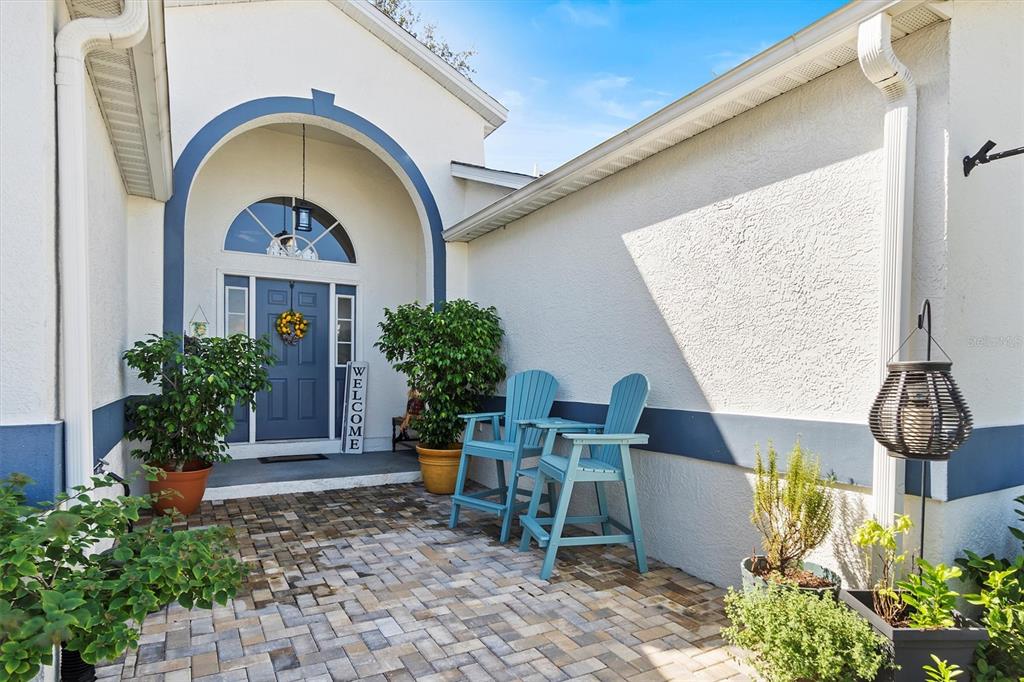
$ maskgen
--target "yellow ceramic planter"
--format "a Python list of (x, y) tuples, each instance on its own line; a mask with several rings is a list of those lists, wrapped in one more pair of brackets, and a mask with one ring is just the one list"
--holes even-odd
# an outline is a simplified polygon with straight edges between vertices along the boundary
[(434, 494), (450, 495), (454, 492), (457, 478), (461, 452), (461, 448), (437, 449), (428, 448), (418, 445), (416, 449), (424, 485), (427, 491)]

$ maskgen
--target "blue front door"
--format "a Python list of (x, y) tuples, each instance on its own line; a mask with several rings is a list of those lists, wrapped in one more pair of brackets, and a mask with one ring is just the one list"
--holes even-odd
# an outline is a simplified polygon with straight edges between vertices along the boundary
[[(269, 370), (271, 390), (257, 395), (256, 420), (256, 440), (274, 440), (329, 437), (329, 368), (330, 362), (329, 323), (329, 288), (328, 284), (266, 279), (256, 279), (256, 336), (268, 335), (277, 361)], [(302, 313), (309, 323), (306, 335), (294, 345), (287, 345), (275, 330), (276, 317), (290, 308)]]

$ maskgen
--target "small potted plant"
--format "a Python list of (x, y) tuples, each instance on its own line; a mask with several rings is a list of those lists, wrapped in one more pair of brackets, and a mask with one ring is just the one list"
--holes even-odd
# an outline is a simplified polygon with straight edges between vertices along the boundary
[(975, 649), (988, 638), (987, 631), (955, 610), (956, 601), (960, 595), (949, 587), (949, 581), (962, 576), (962, 569), (941, 564), (933, 565), (923, 559), (917, 559), (919, 573), (911, 574), (901, 581), (896, 579), (898, 567), (906, 561), (906, 553), (898, 551), (900, 536), (908, 533), (912, 525), (908, 516), (899, 515), (891, 526), (883, 526), (873, 519), (866, 520), (855, 532), (853, 543), (865, 550), (865, 562), (870, 571), (877, 558), (879, 579), (870, 590), (843, 590), (840, 598), (886, 639), (895, 667), (880, 679), (898, 682), (918, 682), (923, 667), (931, 662), (931, 655), (936, 654), (951, 665), (966, 669), (973, 661)]
[[(151, 493), (157, 494), (155, 506), (162, 511), (172, 508), (185, 515), (193, 513), (200, 504), (213, 463), (230, 459), (224, 439), (234, 426), (233, 409), (239, 403), (255, 408), (255, 393), (270, 388), (265, 367), (273, 362), (269, 341), (237, 334), (226, 337), (189, 337), (183, 346), (181, 337), (170, 334), (163, 336), (152, 335), (123, 353), (126, 363), (145, 381), (159, 388), (159, 392), (129, 403), (127, 439), (148, 442), (148, 448), (133, 449), (132, 455), (148, 465), (162, 470), (163, 476), (149, 483)], [(174, 491), (169, 495), (162, 494), (166, 490)]]
[[(138, 645), (141, 626), (147, 615), (176, 601), (187, 607), (211, 608), (214, 603), (225, 604), (234, 597), (247, 571), (236, 557), (232, 529), (214, 526), (200, 530), (172, 530), (172, 519), (162, 515), (143, 525), (132, 526), (152, 501), (147, 497), (93, 498), (97, 489), (113, 486), (113, 477), (95, 477), (91, 486), (77, 486), (70, 495), (61, 493), (53, 504), (26, 505), (23, 489), (30, 479), (16, 474), (0, 481), (0, 644), (0, 678), (20, 682), (34, 679), (42, 666), (51, 663), (54, 646), (61, 646), (67, 658), (76, 659), (78, 679), (95, 679), (92, 668), (97, 661), (112, 660)], [(113, 549), (96, 551), (113, 542)]]
[(503, 333), (495, 307), (485, 308), (467, 300), (448, 301), (437, 308), (432, 305), (408, 304), (384, 311), (385, 319), (380, 323), (381, 335), (375, 345), (395, 369), (407, 377), (409, 384), (420, 391), (424, 405), (422, 412), (412, 417), (411, 424), (420, 437), (417, 451), (426, 490), (436, 494), (450, 494), (454, 491), (461, 451), (459, 441), (465, 424), (458, 415), (477, 411), (482, 399), (493, 394), (497, 383), (505, 378), (505, 367), (499, 354)]
[(820, 466), (816, 459), (809, 458), (798, 441), (788, 456), (787, 471), (784, 483), (777, 466), (777, 454), (773, 446), (769, 445), (766, 467), (758, 448), (755, 470), (756, 479), (753, 497), (752, 524), (762, 533), (764, 554), (756, 554), (743, 560), (741, 567), (744, 589), (763, 587), (766, 582), (785, 582), (807, 590), (837, 594), (841, 581), (837, 573), (803, 559), (826, 539), (833, 526), (834, 500), (831, 482), (820, 477)]
[(863, 620), (829, 595), (798, 589), (785, 583), (770, 583), (760, 589), (737, 592), (731, 590), (725, 599), (725, 609), (731, 625), (722, 630), (722, 635), (730, 644), (748, 651), (747, 660), (767, 682), (792, 682), (796, 680), (813, 680), (819, 682), (836, 682), (871, 681), (888, 666), (884, 640)]

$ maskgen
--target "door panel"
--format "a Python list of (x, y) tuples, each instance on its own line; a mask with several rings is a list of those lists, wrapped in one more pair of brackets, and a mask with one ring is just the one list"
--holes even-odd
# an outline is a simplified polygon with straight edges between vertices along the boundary
[[(256, 283), (256, 302), (257, 336), (266, 334), (271, 340), (273, 353), (278, 362), (269, 369), (271, 392), (257, 395), (256, 424), (256, 440), (270, 440), (329, 437), (328, 403), (329, 399), (328, 369), (329, 329), (329, 285), (296, 281), (292, 291), (287, 280), (258, 279)], [(291, 306), (303, 314), (309, 323), (306, 335), (295, 345), (287, 345), (276, 332), (275, 323), (278, 316)]]

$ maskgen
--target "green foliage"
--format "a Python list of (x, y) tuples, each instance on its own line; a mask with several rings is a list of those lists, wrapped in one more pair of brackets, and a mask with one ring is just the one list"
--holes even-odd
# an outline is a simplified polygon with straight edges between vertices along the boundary
[(751, 522), (762, 534), (769, 572), (776, 572), (785, 577), (799, 569), (805, 556), (824, 541), (833, 526), (834, 499), (831, 482), (821, 479), (819, 461), (807, 457), (798, 441), (788, 456), (787, 471), (784, 485), (776, 463), (777, 455), (773, 446), (769, 443), (767, 468), (758, 447), (755, 471), (756, 475)]
[(934, 566), (921, 557), (917, 562), (921, 570), (920, 574), (911, 574), (904, 580), (897, 583), (901, 600), (911, 608), (908, 619), (909, 627), (923, 629), (954, 628), (956, 624), (953, 613), (959, 594), (948, 587), (948, 581), (960, 577), (963, 571), (958, 567), (951, 567), (941, 563)]
[(866, 566), (871, 571), (876, 557), (880, 564), (879, 577), (872, 589), (874, 611), (891, 625), (898, 625), (904, 604), (895, 590), (895, 578), (897, 569), (906, 559), (906, 553), (897, 551), (900, 545), (899, 538), (909, 532), (912, 526), (911, 518), (906, 515), (897, 515), (893, 524), (889, 526), (883, 526), (874, 519), (868, 519), (857, 528), (852, 539), (853, 543), (863, 550)]
[(409, 0), (373, 0), (374, 5), (403, 29), (411, 35), (464, 76), (469, 77), (475, 70), (470, 63), (470, 59), (476, 54), (475, 50), (456, 51), (448, 44), (446, 40), (437, 34), (437, 27), (433, 24), (427, 24), (421, 25), (420, 15), (414, 11)]
[(967, 601), (983, 608), (981, 622), (987, 628), (990, 640), (979, 645), (977, 665), (980, 680), (1024, 679), (1024, 555), (1020, 555), (1008, 567), (989, 570), (979, 593), (965, 595)]
[(725, 600), (726, 611), (732, 625), (722, 630), (723, 637), (732, 644), (752, 652), (751, 664), (767, 682), (790, 682), (803, 679), (822, 682), (864, 680), (873, 680), (880, 669), (888, 663), (883, 640), (869, 624), (844, 605), (835, 601), (829, 594), (821, 596), (783, 585), (772, 584), (765, 589), (738, 592), (730, 591)]
[(961, 675), (964, 671), (956, 664), (949, 664), (948, 661), (940, 659), (932, 653), (930, 656), (936, 665), (926, 665), (922, 667), (926, 674), (925, 682), (953, 682), (957, 676)]
[(409, 384), (420, 391), (425, 402), (424, 412), (414, 419), (412, 424), (426, 447), (446, 448), (458, 441), (464, 425), (458, 415), (478, 410), (481, 399), (493, 393), (496, 384), (505, 377), (505, 366), (499, 354), (503, 333), (495, 307), (483, 308), (472, 302), (460, 299), (444, 303), (438, 311), (433, 305), (405, 304), (393, 310), (385, 309), (385, 319), (380, 323), (381, 335), (375, 345), (395, 369), (408, 377)]
[[(26, 506), (23, 490), (29, 480), (19, 474), (0, 480), (0, 641), (0, 679), (30, 680), (51, 657), (52, 646), (61, 644), (80, 653), (87, 663), (113, 659), (138, 644), (139, 628), (146, 615), (176, 600), (185, 606), (211, 607), (213, 603), (224, 604), (234, 596), (247, 570), (233, 556), (233, 531), (218, 527), (194, 531), (171, 531), (171, 519), (163, 516), (129, 532), (128, 525), (139, 520), (140, 510), (150, 506), (151, 498), (133, 497), (93, 500), (94, 491), (114, 485), (113, 478), (93, 477), (92, 487), (76, 486), (71, 495), (61, 494), (53, 505)], [(112, 549), (98, 552), (100, 544), (116, 543)]]
[(149, 441), (149, 448), (132, 450), (132, 455), (151, 465), (177, 471), (194, 462), (209, 463), (229, 460), (224, 439), (234, 426), (232, 411), (238, 402), (255, 408), (255, 393), (270, 388), (265, 367), (274, 362), (269, 341), (264, 338), (252, 339), (239, 333), (228, 337), (190, 338), (183, 350), (181, 337), (169, 334), (162, 337), (153, 334), (122, 354), (129, 367), (137, 371), (141, 379), (162, 389), (160, 393), (147, 396), (129, 405), (128, 419), (131, 426), (126, 435), (130, 440)]

